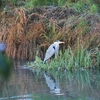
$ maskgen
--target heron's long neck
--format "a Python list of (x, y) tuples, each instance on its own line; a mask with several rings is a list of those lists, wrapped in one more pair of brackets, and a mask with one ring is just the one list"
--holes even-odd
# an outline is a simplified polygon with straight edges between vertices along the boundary
[(59, 49), (59, 44), (57, 42), (55, 45), (55, 57), (57, 57)]

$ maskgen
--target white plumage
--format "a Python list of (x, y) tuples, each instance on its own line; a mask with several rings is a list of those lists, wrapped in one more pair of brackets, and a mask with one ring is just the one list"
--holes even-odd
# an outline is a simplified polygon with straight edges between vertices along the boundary
[(54, 55), (56, 56), (54, 57), (57, 57), (59, 50), (59, 44), (63, 43), (65, 43), (58, 40), (57, 41), (50, 45), (46, 52), (44, 60), (44, 63)]

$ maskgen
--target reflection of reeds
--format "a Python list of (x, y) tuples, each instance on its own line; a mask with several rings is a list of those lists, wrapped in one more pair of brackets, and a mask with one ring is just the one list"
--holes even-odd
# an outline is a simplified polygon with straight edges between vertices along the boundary
[(58, 79), (58, 81), (59, 79), (61, 83), (63, 81), (67, 83), (67, 84), (74, 85), (78, 86), (78, 89), (81, 90), (88, 86), (91, 87), (92, 86), (91, 81), (93, 78), (93, 74), (92, 70), (87, 70), (83, 69), (85, 70), (78, 69), (72, 72), (70, 71), (65, 72), (64, 70), (64, 72), (60, 71), (56, 71), (56, 74), (55, 71), (51, 71), (47, 72), (50, 73), (53, 77), (57, 77)]

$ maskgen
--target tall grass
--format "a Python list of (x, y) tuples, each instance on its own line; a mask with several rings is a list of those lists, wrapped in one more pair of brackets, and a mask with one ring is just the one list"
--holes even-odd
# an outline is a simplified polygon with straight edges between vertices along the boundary
[(3, 3), (4, 5), (4, 3), (9, 4), (16, 5), (24, 1), (25, 2), (25, 6), (29, 8), (37, 7), (38, 5), (38, 7), (41, 6), (46, 6), (50, 5), (57, 6), (65, 6), (70, 7), (75, 9), (76, 11), (81, 13), (82, 12), (86, 12), (88, 9), (91, 13), (95, 13), (99, 11), (98, 9), (99, 5), (98, 7), (99, 0), (93, 1), (95, 0), (20, 0), (22, 1), (18, 0), (10, 0), (4, 1), (6, 0), (1, 0)]
[[(36, 56), (36, 61), (32, 63), (31, 64), (32, 67), (38, 69), (38, 68), (42, 70), (62, 70), (62, 71), (66, 69), (67, 70), (71, 70), (82, 69), (93, 68), (95, 65), (95, 67), (99, 67), (100, 65), (100, 54), (99, 49), (96, 49), (95, 52), (89, 51), (82, 46), (79, 47), (81, 48), (76, 48), (74, 52), (71, 48), (72, 47), (67, 47), (69, 48), (62, 53), (61, 50), (57, 59), (51, 59), (51, 61), (46, 63), (47, 64), (43, 64), (43, 63), (42, 59), (41, 61), (39, 57), (38, 60)], [(92, 56), (95, 56), (95, 63), (94, 61), (94, 57)], [(30, 63), (29, 64), (30, 66)]]
[(100, 51), (97, 47), (96, 50), (96, 62), (95, 60), (96, 64), (94, 64), (98, 67), (100, 67)]
[[(44, 51), (45, 53), (47, 47), (52, 43), (57, 40), (63, 40), (65, 43), (64, 48), (67, 48), (69, 44), (69, 46), (74, 47), (76, 44), (77, 46), (77, 41), (78, 36), (81, 42), (82, 40), (82, 45), (86, 45), (84, 46), (88, 48), (93, 44), (93, 46), (95, 42), (94, 41), (98, 40), (97, 42), (97, 46), (100, 42), (99, 43), (99, 38), (97, 39), (97, 35), (99, 31), (98, 32), (94, 32), (98, 29), (95, 29), (93, 23), (96, 23), (99, 19), (98, 17), (94, 18), (93, 16), (85, 14), (79, 15), (77, 17), (77, 14), (75, 10), (67, 8), (68, 7), (52, 7), (52, 6), (49, 8), (43, 7), (42, 9), (40, 8), (35, 8), (32, 10), (27, 11), (27, 10), (23, 8), (19, 8), (15, 10), (14, 11), (14, 16), (12, 16), (11, 22), (9, 18), (4, 18), (3, 20), (4, 24), (0, 25), (2, 26), (1, 29), (5, 26), (5, 30), (2, 30), (1, 35), (1, 41), (5, 41), (7, 43), (7, 47), (6, 54), (10, 57), (19, 59), (23, 59), (34, 60), (36, 54), (36, 50), (39, 50), (39, 54), (43, 59)], [(70, 57), (70, 62), (68, 59), (68, 68), (70, 68), (70, 63), (73, 64), (72, 62), (74, 58), (74, 56), (73, 55), (71, 59)], [(58, 4), (61, 2), (66, 1), (62, 0), (50, 0), (51, 3), (52, 2), (59, 2)], [(28, 3), (33, 2), (40, 2), (40, 0), (30, 0), (30, 2)], [(73, 4), (78, 3), (79, 0), (75, 0), (75, 2), (70, 2)], [(6, 27), (5, 23), (6, 23), (11, 27)], [(76, 63), (76, 65), (80, 65), (81, 64)], [(45, 3), (49, 1), (45, 0)], [(7, 0), (10, 2), (12, 0)], [(98, 23), (97, 26), (96, 27), (99, 27)], [(29, 0), (26, 0), (27, 3)], [(95, 7), (91, 8), (94, 9), (95, 9)], [(86, 61), (84, 61), (86, 64), (87, 58)], [(92, 28), (92, 24), (93, 25), (93, 28)], [(82, 0), (81, 0), (81, 4), (82, 2)], [(84, 8), (83, 6), (82, 10)], [(93, 29), (94, 28), (92, 31), (91, 28)], [(78, 58), (75, 59), (78, 60)], [(82, 61), (78, 62), (80, 63)], [(67, 0), (70, 1), (72, 0)], [(7, 34), (2, 34), (5, 33)], [(65, 63), (64, 61), (63, 64)], [(50, 13), (49, 11), (50, 9)], [(13, 48), (13, 52), (12, 50)]]
[(69, 71), (69, 69), (82, 68), (91, 68), (92, 66), (91, 52), (90, 52), (83, 48), (83, 46), (79, 47), (81, 48), (76, 48), (75, 51), (75, 53), (73, 53), (70, 47), (69, 47), (67, 51), (65, 51), (64, 56), (65, 54), (64, 60), (65, 58), (66, 67)]

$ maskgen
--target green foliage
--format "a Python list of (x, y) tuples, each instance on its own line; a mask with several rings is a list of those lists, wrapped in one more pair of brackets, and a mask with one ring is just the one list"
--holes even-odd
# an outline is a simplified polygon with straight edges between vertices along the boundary
[(25, 3), (25, 7), (30, 8), (36, 7), (39, 6), (48, 6), (48, 5), (52, 6), (50, 5), (55, 6), (65, 6), (70, 7), (76, 10), (77, 12), (82, 13), (88, 11), (90, 11), (90, 13), (97, 13), (99, 8), (98, 5), (99, 0), (98, 1), (88, 0), (74, 0), (76, 1), (70, 0), (24, 0), (26, 1), (22, 0), (21, 1), (19, 0), (10, 0), (4, 1), (6, 0), (1, 0), (2, 2), (2, 3), (6, 4), (11, 3), (9, 4), (14, 4), (15, 5), (22, 1), (26, 2)]
[[(7, 4), (9, 3), (12, 4), (16, 4), (21, 0), (1, 0), (3, 4), (4, 3), (8, 3)], [(23, 1), (24, 0), (22, 0), (22, 1)]]
[(100, 0), (92, 0), (90, 1), (98, 7), (99, 10), (100, 8)]
[(90, 13), (95, 13), (93, 14), (98, 13), (98, 9), (97, 5), (93, 4), (90, 8)]
[(79, 12), (80, 13), (87, 12), (85, 11), (90, 11), (90, 13), (98, 13), (98, 8), (99, 10), (97, 2), (95, 2), (95, 5), (92, 1), (94, 0), (76, 0), (76, 2), (72, 2), (71, 0), (68, 0), (66, 4), (67, 6), (72, 8), (76, 10), (75, 11)]
[(0, 76), (5, 77), (3, 78), (8, 79), (11, 73), (12, 69), (12, 61), (5, 55), (0, 52)]
[(16, 4), (19, 0), (11, 0), (12, 5), (13, 4)]
[(81, 67), (86, 68), (92, 67), (92, 61), (91, 56), (91, 52), (86, 50), (86, 49), (83, 48), (83, 45), (81, 48), (77, 48), (76, 50), (75, 57), (75, 61), (77, 66), (76, 67), (78, 68), (80, 67), (83, 68)]
[(58, 0), (58, 6), (65, 6), (66, 2), (68, 1), (66, 0)]
[(61, 6), (65, 5), (66, 1), (67, 0), (28, 0), (26, 4), (27, 5), (30, 7), (41, 6), (51, 5), (56, 6)]
[[(69, 5), (77, 11), (77, 12), (81, 13), (85, 12), (89, 9), (90, 3), (88, 0), (83, 1), (85, 0), (80, 0), (74, 3), (72, 3)], [(88, 2), (87, 3), (87, 1), (88, 1)]]
[(98, 48), (96, 48), (96, 66), (99, 67), (100, 67), (100, 52)]
[(77, 24), (77, 28), (80, 33), (80, 30), (82, 34), (80, 35), (86, 35), (89, 29), (88, 21), (83, 19), (81, 19), (81, 21)]
[(32, 8), (36, 6), (41, 6), (45, 5), (46, 1), (45, 3), (45, 0), (28, 0), (26, 3), (26, 7), (31, 8)]
[(31, 8), (39, 6), (52, 5), (57, 5), (56, 2), (56, 0), (28, 0), (26, 3), (26, 7)]
[(51, 62), (47, 62), (46, 64), (43, 64), (43, 61), (39, 58), (36, 56), (36, 60), (33, 62), (28, 64), (28, 66), (32, 65), (30, 66), (35, 69), (46, 70), (63, 70), (65, 69), (70, 70), (74, 70), (82, 68), (84, 69), (91, 68), (92, 68), (95, 64), (97, 68), (100, 64), (100, 54), (98, 49), (95, 50), (96, 61), (97, 62), (93, 63), (93, 60), (91, 56), (95, 54), (93, 53), (92, 52), (87, 50), (88, 49), (83, 48), (83, 46), (79, 46), (81, 47), (75, 49), (75, 51), (74, 53), (70, 47), (68, 47), (67, 51), (66, 49), (64, 53), (63, 53), (60, 51), (58, 58), (59, 59), (52, 59)]
[(68, 50), (64, 53), (65, 57), (66, 61), (65, 59), (66, 65), (66, 67), (69, 71), (70, 69), (83, 68), (88, 68), (92, 67), (92, 61), (91, 56), (91, 52), (90, 52), (83, 48), (83, 45), (81, 48), (77, 48), (75, 51), (75, 52), (74, 54), (69, 46)]

